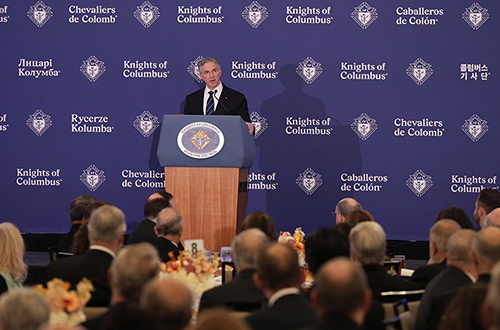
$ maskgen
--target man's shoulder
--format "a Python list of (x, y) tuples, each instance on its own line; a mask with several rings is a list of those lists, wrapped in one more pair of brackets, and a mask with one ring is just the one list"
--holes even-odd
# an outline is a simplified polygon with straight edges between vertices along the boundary
[(186, 100), (188, 98), (192, 98), (203, 94), (203, 92), (204, 88), (201, 88), (191, 93), (186, 96)]
[(245, 97), (244, 94), (223, 84), (223, 89), (222, 93), (225, 93), (233, 95), (237, 95), (241, 97)]

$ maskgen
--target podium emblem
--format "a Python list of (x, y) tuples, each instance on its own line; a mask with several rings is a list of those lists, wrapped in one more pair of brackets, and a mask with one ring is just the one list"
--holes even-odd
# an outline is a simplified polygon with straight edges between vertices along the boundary
[(477, 142), (489, 129), (489, 127), (486, 120), (482, 120), (477, 114), (475, 114), (472, 116), (467, 120), (465, 122), (462, 126), (463, 131), (472, 141)]
[(207, 122), (196, 122), (185, 126), (180, 131), (177, 138), (177, 143), (180, 150), (189, 157), (199, 159), (203, 159), (213, 157), (222, 150), (225, 140), (223, 132), (215, 125)]
[(50, 116), (45, 114), (42, 110), (38, 109), (36, 112), (29, 116), (28, 120), (26, 122), (27, 126), (38, 136), (40, 136), (47, 131), (50, 126), (52, 125), (52, 121), (50, 118)]
[(416, 196), (420, 197), (422, 196), (432, 187), (433, 183), (430, 176), (426, 174), (421, 170), (419, 168), (412, 176), (411, 174), (409, 178), (406, 182), (406, 185), (414, 192)]

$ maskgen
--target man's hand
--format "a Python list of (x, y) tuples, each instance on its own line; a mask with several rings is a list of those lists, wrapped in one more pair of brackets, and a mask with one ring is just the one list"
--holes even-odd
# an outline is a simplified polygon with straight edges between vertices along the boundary
[(248, 124), (249, 134), (252, 135), (255, 129), (252, 123), (248, 122), (246, 122), (247, 126)]

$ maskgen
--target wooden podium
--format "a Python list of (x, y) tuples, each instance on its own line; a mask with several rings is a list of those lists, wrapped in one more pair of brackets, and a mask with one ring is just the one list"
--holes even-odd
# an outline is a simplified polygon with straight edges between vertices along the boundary
[(229, 246), (241, 225), (246, 215), (248, 172), (255, 156), (254, 139), (248, 132), (247, 126), (239, 116), (190, 116), (164, 115), (157, 155), (161, 165), (165, 167), (165, 189), (174, 196), (179, 211), (183, 217), (183, 234), (180, 240), (203, 238), (206, 250), (218, 252), (221, 246)]

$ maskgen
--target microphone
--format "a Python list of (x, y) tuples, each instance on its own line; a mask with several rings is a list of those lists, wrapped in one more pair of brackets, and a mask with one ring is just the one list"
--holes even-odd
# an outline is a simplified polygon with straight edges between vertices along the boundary
[(218, 102), (218, 104), (222, 105), (222, 106), (225, 111), (227, 115), (230, 115), (229, 111), (227, 109), (217, 96), (216, 95), (216, 91), (217, 91), (216, 89), (213, 95), (217, 100)]

